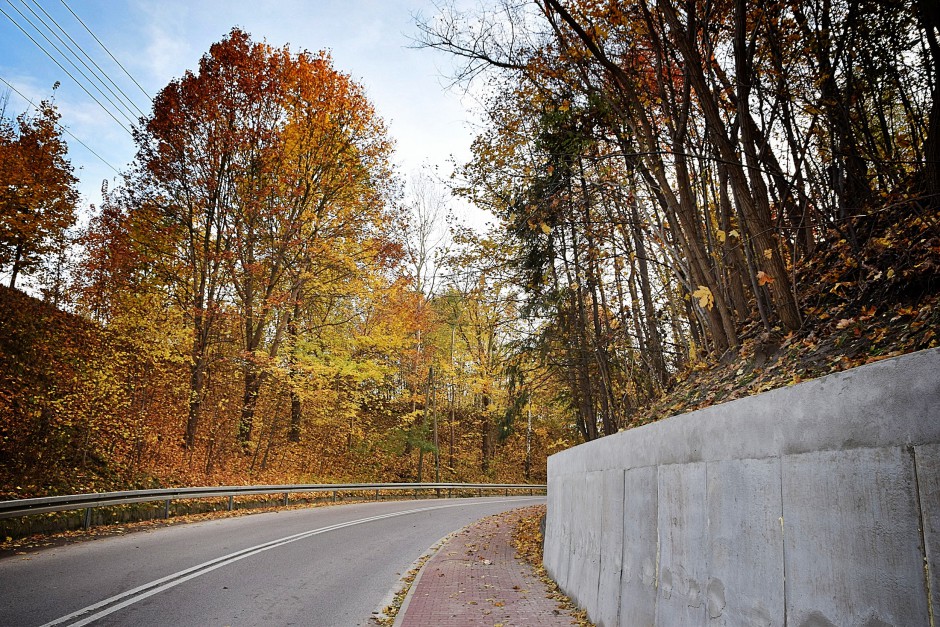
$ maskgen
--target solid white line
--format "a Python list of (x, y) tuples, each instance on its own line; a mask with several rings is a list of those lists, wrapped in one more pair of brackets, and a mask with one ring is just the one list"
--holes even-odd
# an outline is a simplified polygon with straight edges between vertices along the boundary
[[(310, 537), (328, 532), (383, 519), (435, 510), (475, 504), (480, 502), (468, 503), (460, 503), (420, 508), (374, 516), (298, 533), (234, 552), (177, 572), (108, 598), (46, 623), (40, 627), (50, 627), (61, 625), (74, 618), (85, 617), (77, 622), (70, 623), (70, 627), (80, 627), (161, 592), (179, 585), (187, 581), (227, 565), (259, 553)], [(529, 500), (534, 497), (517, 497), (485, 502), (489, 503), (502, 503), (523, 500)], [(83, 616), (102, 608), (107, 608), (89, 616)]]

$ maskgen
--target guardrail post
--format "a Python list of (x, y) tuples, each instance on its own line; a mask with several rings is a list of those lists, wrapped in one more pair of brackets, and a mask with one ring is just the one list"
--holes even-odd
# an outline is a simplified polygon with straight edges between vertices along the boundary
[(85, 508), (84, 512), (83, 523), (83, 528), (86, 530), (90, 529), (92, 522), (92, 508), (88, 507), (90, 508)]
[(483, 490), (484, 489), (480, 488), (478, 490), (478, 496), (481, 497), (483, 496)]
[(332, 492), (332, 502), (334, 502), (335, 503), (337, 499), (337, 492), (338, 491), (334, 490)]
[(507, 489), (509, 488), (505, 489), (505, 496), (508, 497), (509, 495), (509, 489)]
[(283, 506), (288, 506), (289, 502), (289, 492), (285, 492), (283, 496)]
[(379, 489), (376, 489), (375, 492), (375, 500), (379, 500)]
[(164, 519), (168, 519), (170, 514), (170, 508), (171, 500), (167, 498), (164, 502), (164, 508), (163, 517)]
[(448, 497), (446, 498), (452, 498), (452, 488), (448, 488)]
[(229, 495), (228, 500), (228, 511), (233, 511), (234, 507), (234, 495)]

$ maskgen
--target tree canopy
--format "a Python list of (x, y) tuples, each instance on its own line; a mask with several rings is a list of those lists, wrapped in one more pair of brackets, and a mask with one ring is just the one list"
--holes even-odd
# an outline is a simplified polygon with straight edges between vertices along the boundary
[(67, 146), (62, 137), (58, 111), (52, 102), (42, 101), (34, 115), (23, 113), (14, 121), (0, 114), (0, 267), (9, 274), (9, 286), (13, 288), (22, 273), (35, 270), (47, 254), (62, 246), (65, 233), (74, 223), (78, 194), (72, 168), (67, 158)]

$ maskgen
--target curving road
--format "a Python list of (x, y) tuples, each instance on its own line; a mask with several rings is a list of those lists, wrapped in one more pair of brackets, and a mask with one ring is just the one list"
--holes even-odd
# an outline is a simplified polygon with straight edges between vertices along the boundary
[(440, 538), (484, 516), (544, 501), (544, 497), (487, 498), (388, 502), (285, 511), (168, 527), (49, 549), (0, 560), (0, 627), (27, 627), (43, 625), (169, 625), (232, 626), (255, 625), (346, 626), (365, 625), (414, 560)]

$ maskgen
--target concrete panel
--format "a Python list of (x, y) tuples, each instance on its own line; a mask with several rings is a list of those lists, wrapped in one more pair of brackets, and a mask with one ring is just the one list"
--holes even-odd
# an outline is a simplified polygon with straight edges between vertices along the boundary
[(589, 618), (599, 627), (616, 627), (619, 623), (620, 598), (622, 567), (624, 512), (624, 472), (620, 470), (609, 470), (602, 474), (602, 494), (600, 576), (598, 585), (596, 610), (589, 611)]
[(711, 462), (707, 466), (708, 549), (707, 553), (708, 577), (705, 593), (709, 626), (767, 627), (784, 625), (784, 563), (780, 463), (779, 459)]
[(921, 522), (924, 535), (924, 543), (930, 604), (934, 612), (934, 621), (938, 620), (940, 612), (940, 443), (915, 447), (915, 455), (921, 512)]
[(660, 552), (658, 594), (656, 604), (656, 624), (662, 626), (701, 625), (706, 622), (705, 594), (707, 579), (706, 546), (708, 542), (706, 504), (706, 466), (703, 462), (677, 465), (660, 466), (658, 476), (658, 521)]
[(570, 548), (571, 555), (569, 565), (566, 592), (577, 605), (586, 608), (596, 608), (600, 572), (602, 491), (603, 481), (603, 472), (592, 472), (584, 474), (582, 482), (570, 497), (579, 521), (571, 527), (570, 534), (571, 541)]
[(651, 627), (655, 622), (658, 551), (658, 474), (656, 466), (627, 470), (624, 474), (624, 488), (622, 569), (620, 599), (620, 625), (624, 627)]
[(885, 448), (810, 453), (785, 457), (782, 463), (785, 558), (788, 623), (799, 626), (836, 625), (896, 626), (929, 625), (929, 620), (913, 459), (905, 449)]
[[(614, 616), (610, 593), (620, 557), (619, 625), (634, 627), (686, 625), (782, 624), (815, 627), (835, 625), (928, 625), (928, 596), (940, 616), (940, 402), (940, 349), (930, 349), (666, 420), (601, 439), (552, 456), (548, 461), (549, 509), (545, 564), (562, 589), (582, 600), (591, 616), (605, 626)], [(623, 472), (623, 537), (619, 550), (611, 521), (618, 513), (611, 499), (619, 472)], [(592, 480), (601, 488), (587, 487), (589, 473), (600, 473)], [(785, 599), (781, 610), (781, 567)], [(599, 566), (593, 546), (601, 545)], [(778, 467), (781, 480), (774, 486), (773, 477)], [(599, 538), (585, 531), (598, 528)]]
[(567, 578), (570, 556), (570, 525), (577, 524), (578, 518), (572, 508), (572, 494), (577, 491), (579, 477), (571, 475), (552, 478), (549, 482), (545, 537), (544, 541), (543, 564), (550, 577), (564, 589), (567, 585)]

